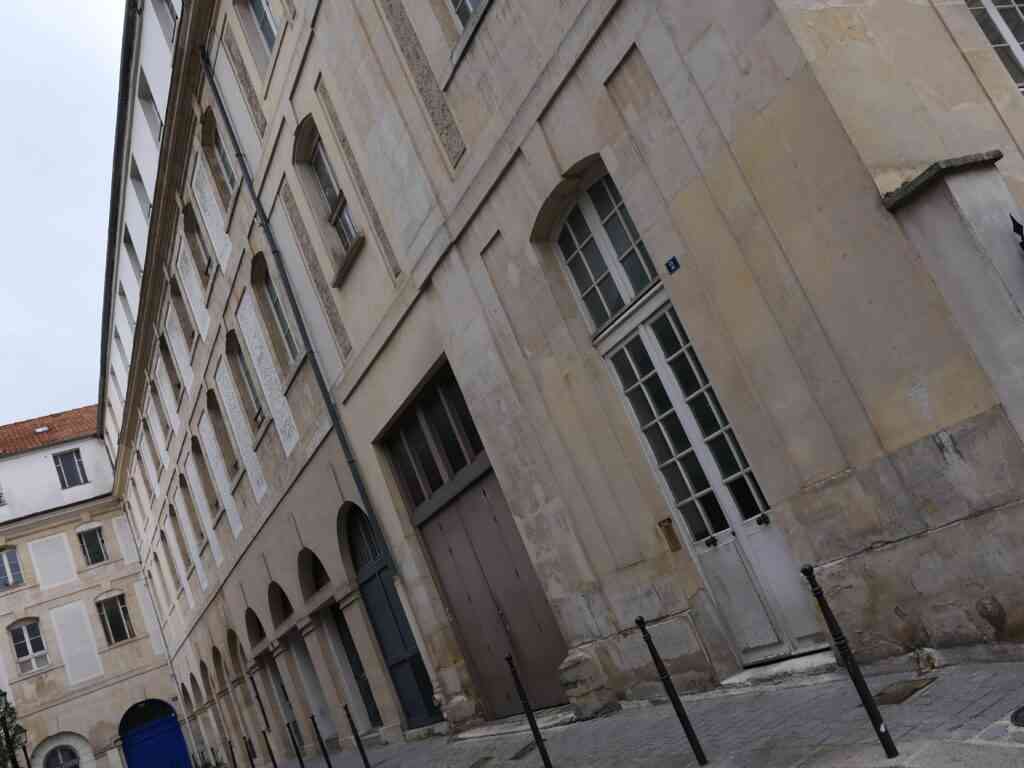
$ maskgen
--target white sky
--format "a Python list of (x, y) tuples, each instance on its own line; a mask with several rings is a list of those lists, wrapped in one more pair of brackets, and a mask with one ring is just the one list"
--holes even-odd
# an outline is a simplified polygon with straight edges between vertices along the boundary
[(114, 127), (124, 0), (0, 0), (0, 28), (5, 31), (0, 53), (0, 212), (7, 252), (0, 252), (0, 424), (97, 402), (100, 330)]

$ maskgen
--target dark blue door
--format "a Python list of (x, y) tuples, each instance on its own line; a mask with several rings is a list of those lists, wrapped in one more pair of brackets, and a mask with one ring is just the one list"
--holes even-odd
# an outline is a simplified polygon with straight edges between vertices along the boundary
[(170, 716), (151, 721), (141, 727), (122, 734), (122, 744), (128, 768), (190, 768), (188, 749), (180, 726), (175, 716)]

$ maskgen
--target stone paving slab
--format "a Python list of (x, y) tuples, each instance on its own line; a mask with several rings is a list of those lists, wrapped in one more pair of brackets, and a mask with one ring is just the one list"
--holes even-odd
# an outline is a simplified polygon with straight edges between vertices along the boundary
[[(796, 685), (776, 685), (684, 697), (684, 702), (713, 766), (728, 768), (876, 768), (1024, 767), (1024, 747), (1008, 741), (1003, 725), (1014, 708), (1024, 705), (1024, 664), (1001, 663), (948, 668), (931, 672), (938, 680), (902, 703), (881, 708), (884, 717), (902, 755), (887, 761), (850, 682), (832, 674)], [(696, 765), (670, 705), (633, 707), (613, 716), (545, 730), (544, 735), (554, 768), (682, 768)], [(440, 738), (376, 747), (369, 752), (373, 768), (541, 768), (541, 760), (528, 733), (456, 741)], [(915, 675), (907, 672), (873, 676), (868, 682), (875, 691)], [(362, 768), (357, 753), (349, 751), (332, 756), (333, 768)], [(323, 762), (306, 760), (306, 768), (322, 768)]]

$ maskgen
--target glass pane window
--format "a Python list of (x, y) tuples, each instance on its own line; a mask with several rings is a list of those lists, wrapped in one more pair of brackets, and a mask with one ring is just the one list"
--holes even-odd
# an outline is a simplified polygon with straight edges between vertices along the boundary
[(33, 620), (11, 627), (10, 632), (20, 673), (25, 674), (45, 667), (49, 665), (46, 649), (41, 633), (38, 621)]
[(316, 176), (321, 194), (329, 210), (333, 210), (336, 206), (339, 199), (339, 188), (322, 142), (318, 139), (314, 146), (311, 157), (311, 165)]
[(468, 21), (476, 9), (482, 5), (483, 0), (452, 0), (453, 9), (461, 24), (465, 25)]
[(290, 356), (293, 360), (297, 356), (298, 348), (278, 292), (271, 276), (268, 274), (263, 286), (268, 300)]
[(1024, 0), (967, 0), (968, 7), (997, 55), (1020, 90), (1024, 92), (1024, 17)]
[(24, 583), (23, 575), (17, 551), (15, 548), (11, 547), (0, 551), (0, 588), (5, 588), (18, 586)]
[(79, 448), (55, 454), (53, 458), (62, 489), (66, 489), (89, 482), (85, 470)]
[(237, 181), (232, 163), (224, 145), (220, 138), (218, 131), (213, 130), (213, 143), (214, 155), (217, 161), (222, 176), (228, 189), (233, 190)]
[(124, 595), (115, 596), (98, 602), (97, 607), (108, 645), (112, 645), (136, 637), (132, 624)]
[(87, 565), (93, 565), (107, 561), (109, 557), (107, 552), (102, 527), (95, 527), (78, 533), (78, 537), (85, 561)]
[(573, 285), (596, 330), (600, 330), (629, 303), (649, 288), (658, 278), (645, 245), (611, 177), (605, 176), (593, 184), (570, 212), (557, 238), (557, 243)]
[[(612, 353), (610, 362), (642, 432), (665, 489), (693, 537), (698, 542), (731, 527), (724, 505), (736, 509), (741, 519), (748, 519), (768, 510), (763, 495), (739, 447), (734, 433), (674, 309), (662, 311), (641, 327)], [(696, 449), (702, 442), (707, 450)]]
[(44, 768), (79, 768), (80, 762), (77, 754), (72, 748), (65, 746), (59, 746), (48, 753), (44, 761)]
[(413, 508), (418, 507), (452, 480), (454, 476), (469, 465), (483, 450), (483, 446), (458, 385), (450, 369), (446, 367), (424, 388), (387, 439), (386, 444), (394, 470)]
[(269, 6), (269, 0), (250, 0), (249, 4), (257, 27), (268, 51), (272, 51), (275, 45), (277, 37), (277, 22)]

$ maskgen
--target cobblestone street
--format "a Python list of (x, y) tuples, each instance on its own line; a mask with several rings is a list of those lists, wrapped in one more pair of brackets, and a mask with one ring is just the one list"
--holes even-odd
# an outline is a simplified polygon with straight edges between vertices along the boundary
[[(836, 674), (742, 691), (719, 691), (687, 697), (684, 701), (712, 765), (742, 768), (816, 768), (820, 766), (919, 766), (929, 768), (952, 766), (1024, 766), (1024, 748), (1008, 740), (1008, 715), (1024, 702), (1024, 663), (956, 666), (931, 673), (937, 681), (902, 703), (881, 708), (902, 755), (888, 762), (847, 678)], [(610, 768), (696, 765), (669, 704), (631, 707), (611, 717), (546, 730), (544, 734), (554, 768)], [(536, 768), (542, 764), (528, 733), (453, 741), (441, 737), (371, 749), (370, 757), (373, 768)], [(895, 682), (916, 678), (912, 672), (871, 676), (868, 682), (876, 693)], [(334, 768), (362, 768), (356, 753), (350, 751), (331, 757)], [(320, 768), (323, 762), (307, 760), (307, 768)]]

